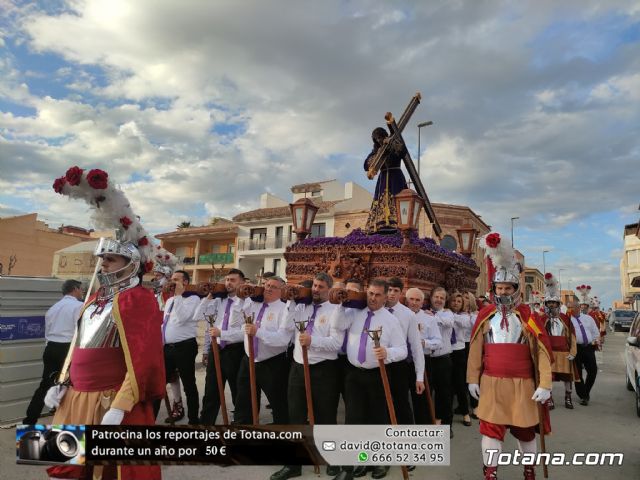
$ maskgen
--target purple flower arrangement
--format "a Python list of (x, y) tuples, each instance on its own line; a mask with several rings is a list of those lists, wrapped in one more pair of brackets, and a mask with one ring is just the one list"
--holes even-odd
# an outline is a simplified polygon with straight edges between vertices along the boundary
[[(334, 246), (363, 246), (384, 245), (398, 248), (402, 248), (403, 238), (400, 232), (393, 234), (376, 234), (368, 235), (360, 229), (355, 229), (345, 237), (325, 237), (307, 238), (296, 245), (303, 247)], [(439, 254), (465, 264), (476, 266), (475, 262), (472, 259), (446, 249), (440, 246), (432, 238), (419, 238), (417, 232), (413, 231), (410, 238), (411, 245), (421, 247), (434, 253)]]

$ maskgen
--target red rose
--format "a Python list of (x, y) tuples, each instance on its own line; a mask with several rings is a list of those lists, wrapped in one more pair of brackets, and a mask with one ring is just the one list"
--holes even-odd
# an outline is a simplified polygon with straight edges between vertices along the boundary
[(550, 273), (546, 273), (545, 275), (545, 279), (547, 279), (547, 280), (552, 278), (552, 274)]
[(73, 186), (79, 185), (82, 178), (83, 171), (84, 170), (76, 166), (75, 166), (68, 169), (65, 176), (68, 183)]
[(144, 246), (148, 245), (149, 242), (146, 236), (145, 237), (141, 237), (138, 241), (138, 246)]
[(105, 171), (98, 169), (93, 169), (88, 172), (87, 176), (87, 180), (90, 186), (95, 189), (106, 189), (108, 184), (108, 175)]
[(122, 217), (119, 220), (121, 224), (125, 230), (129, 228), (129, 227), (132, 223), (131, 219), (130, 219), (126, 216)]
[(587, 290), (591, 290), (591, 286), (586, 286)]
[(53, 188), (56, 193), (61, 194), (64, 186), (67, 182), (66, 178), (64, 177), (60, 177), (55, 180), (53, 184)]
[(154, 266), (154, 262), (152, 261), (148, 261), (144, 264), (145, 268), (145, 272), (149, 273), (152, 272)]
[(166, 254), (165, 256), (165, 260), (168, 260), (166, 261), (170, 260), (170, 255)]
[(497, 233), (491, 233), (493, 234), (489, 234), (486, 238), (486, 245), (492, 248), (496, 248), (500, 243), (501, 239), (499, 234)]

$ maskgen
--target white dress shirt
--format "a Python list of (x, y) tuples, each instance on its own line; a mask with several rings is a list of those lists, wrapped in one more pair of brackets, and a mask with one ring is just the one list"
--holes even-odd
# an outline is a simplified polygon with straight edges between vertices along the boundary
[[(581, 313), (578, 320), (572, 316), (571, 320), (573, 324), (576, 335), (576, 343), (579, 345), (590, 345), (594, 340), (600, 336), (600, 331), (594, 319), (590, 315)], [(586, 340), (584, 337), (580, 325), (581, 324), (585, 331), (586, 335)]]
[[(307, 349), (309, 365), (313, 365), (326, 360), (336, 360), (339, 349), (340, 350), (344, 336), (342, 332), (332, 324), (333, 313), (337, 306), (327, 301), (318, 304), (311, 334), (311, 343)], [(299, 340), (300, 333), (294, 322), (306, 321), (310, 320), (313, 315), (314, 309), (314, 304), (305, 305), (299, 304), (292, 300), (289, 304), (287, 318), (287, 327), (295, 334), (294, 347), (294, 359), (298, 364), (303, 364), (302, 349)]]
[[(277, 299), (271, 303), (250, 301), (252, 303), (245, 304), (243, 312), (247, 315), (253, 314), (253, 323), (257, 324), (259, 313), (263, 305), (268, 305), (265, 309), (255, 337), (258, 341), (258, 348), (254, 360), (257, 363), (271, 358), (286, 351), (289, 344), (293, 336), (293, 331), (287, 327), (287, 313), (286, 304), (279, 299)], [(249, 356), (249, 336), (245, 334), (244, 341), (245, 353)]]
[[(440, 357), (452, 353), (451, 336), (454, 324), (454, 315), (449, 309), (445, 309), (437, 311), (432, 314), (436, 317), (436, 322), (440, 330), (442, 341), (441, 346), (433, 351), (431, 357)], [(427, 310), (426, 314), (429, 314)]]
[[(197, 320), (206, 319), (205, 315), (217, 314), (215, 326), (221, 330), (221, 336), (217, 338), (217, 343), (226, 342), (227, 345), (242, 342), (244, 338), (243, 324), (245, 324), (242, 309), (244, 301), (235, 295), (222, 299), (218, 298), (212, 299), (203, 298), (198, 307), (195, 314)], [(211, 337), (209, 333), (210, 324), (206, 322), (203, 350), (203, 354), (209, 354), (211, 346)], [(230, 302), (228, 324), (225, 330), (222, 329), (224, 321), (226, 310)]]
[(442, 344), (442, 336), (435, 316), (426, 314), (424, 311), (420, 310), (416, 313), (416, 318), (421, 336), (423, 347), (423, 351), (425, 355), (431, 356), (433, 351), (439, 349)]
[(182, 296), (174, 296), (168, 299), (165, 306), (163, 323), (164, 343), (167, 344), (177, 343), (197, 336), (197, 324), (199, 319), (195, 317), (195, 312), (200, 303), (200, 298), (196, 295), (190, 295), (186, 297)]
[[(374, 342), (367, 334), (366, 347), (366, 357), (364, 363), (360, 363), (358, 358), (360, 343), (366, 319), (370, 310), (366, 308), (361, 310), (343, 307), (339, 304), (335, 317), (337, 330), (344, 330), (348, 327), (347, 356), (351, 364), (360, 368), (371, 369), (379, 367), (378, 362), (373, 352)], [(382, 333), (380, 339), (380, 345), (386, 348), (387, 356), (385, 364), (396, 362), (405, 359), (407, 355), (407, 345), (406, 338), (396, 317), (383, 307), (373, 312), (368, 330), (374, 330), (382, 327)]]
[(74, 335), (76, 324), (83, 306), (83, 302), (70, 295), (66, 295), (48, 309), (45, 315), (45, 340), (60, 343), (70, 343)]
[(461, 350), (465, 349), (465, 342), (469, 342), (472, 327), (470, 315), (465, 312), (460, 312), (458, 313), (453, 313), (454, 317), (454, 329), (456, 336), (456, 343), (452, 346), (452, 350)]
[(398, 301), (395, 305), (386, 307), (398, 320), (406, 340), (409, 354), (409, 348), (416, 373), (416, 381), (424, 381), (424, 372), (425, 364), (420, 333), (415, 313), (410, 309)]

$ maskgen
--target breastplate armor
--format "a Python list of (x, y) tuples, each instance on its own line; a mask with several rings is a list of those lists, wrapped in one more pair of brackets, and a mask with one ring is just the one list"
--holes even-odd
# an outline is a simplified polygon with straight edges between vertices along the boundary
[(522, 327), (519, 318), (512, 312), (507, 312), (507, 319), (508, 329), (501, 327), (503, 316), (501, 309), (499, 309), (490, 321), (491, 328), (485, 335), (485, 343), (524, 343), (524, 339), (522, 333)]
[(113, 314), (113, 301), (108, 301), (102, 310), (94, 303), (85, 309), (80, 322), (76, 346), (82, 348), (120, 347), (120, 341), (116, 323)]
[(553, 318), (549, 320), (549, 321), (551, 325), (550, 328), (550, 335), (555, 336), (559, 336), (564, 335), (564, 325), (562, 321), (558, 318)]

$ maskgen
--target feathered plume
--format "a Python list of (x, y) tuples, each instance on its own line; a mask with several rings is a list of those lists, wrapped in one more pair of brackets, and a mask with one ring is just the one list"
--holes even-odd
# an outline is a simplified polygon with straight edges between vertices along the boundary
[(517, 268), (517, 262), (514, 249), (507, 242), (503, 242), (499, 233), (495, 232), (481, 237), (479, 247), (484, 248), (486, 253), (490, 258), (495, 268), (498, 269), (503, 268), (509, 270), (513, 270)]
[(582, 284), (583, 285), (576, 287), (576, 289), (579, 293), (580, 299), (580, 303), (582, 304), (586, 304), (590, 305), (591, 304), (591, 300), (589, 296), (589, 293), (591, 289), (591, 286)]
[(152, 239), (142, 225), (138, 216), (134, 213), (124, 192), (110, 182), (108, 173), (100, 169), (84, 170), (76, 166), (68, 169), (65, 175), (55, 180), (52, 186), (57, 193), (86, 201), (92, 209), (92, 221), (97, 229), (116, 229), (118, 241), (133, 243), (138, 249), (141, 256), (141, 262), (147, 273), (153, 269), (154, 249), (162, 249), (162, 257), (170, 253), (159, 247), (154, 247)]
[(559, 285), (557, 279), (550, 273), (546, 273), (544, 278), (545, 288), (545, 293), (544, 298), (545, 302), (548, 301), (560, 301), (560, 296)]

